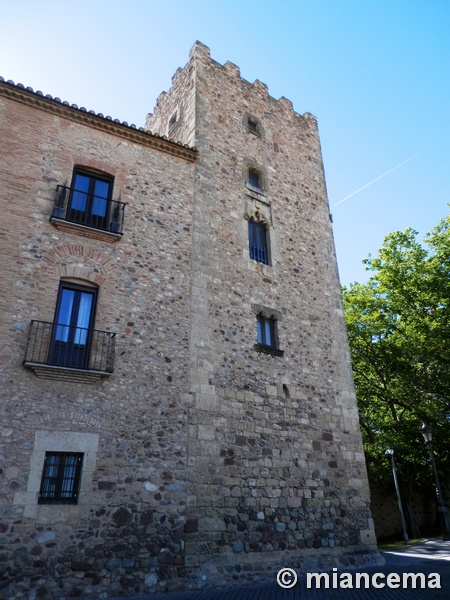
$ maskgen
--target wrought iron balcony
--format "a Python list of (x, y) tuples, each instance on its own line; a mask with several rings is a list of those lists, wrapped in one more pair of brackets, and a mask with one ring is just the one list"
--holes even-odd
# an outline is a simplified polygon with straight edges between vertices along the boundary
[(57, 185), (55, 196), (55, 201), (50, 221), (56, 224), (61, 222), (72, 223), (82, 227), (97, 230), (118, 236), (123, 236), (124, 213), (126, 204), (119, 201), (111, 200), (107, 198), (99, 196), (62, 185)]
[[(54, 378), (67, 378), (68, 373), (71, 379), (79, 381), (96, 380), (102, 377), (108, 377), (113, 371), (116, 333), (54, 323), (32, 320), (30, 327), (24, 362), (24, 366), (33, 369), (38, 376)], [(59, 376), (65, 373), (65, 377)]]

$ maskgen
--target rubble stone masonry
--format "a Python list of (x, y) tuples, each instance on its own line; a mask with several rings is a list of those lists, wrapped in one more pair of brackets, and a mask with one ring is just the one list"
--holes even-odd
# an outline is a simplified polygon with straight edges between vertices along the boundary
[[(378, 562), (368, 489), (317, 126), (314, 116), (296, 114), (289, 100), (271, 98), (264, 83), (244, 81), (235, 65), (213, 62), (208, 49), (197, 41), (184, 68), (176, 71), (171, 89), (160, 96), (142, 131), (8, 82), (0, 82), (1, 219), (0, 372), (0, 465), (1, 471), (0, 592), (6, 599), (98, 597), (217, 585), (273, 577), (279, 566), (315, 569)], [(114, 340), (114, 368), (76, 368), (35, 361), (31, 321), (54, 322), (60, 284), (96, 291), (95, 328)], [(55, 187), (70, 186), (75, 168), (113, 181), (112, 199), (126, 204), (122, 236), (54, 216)], [(82, 453), (83, 464), (76, 504), (38, 503), (46, 452)], [(263, 224), (267, 237), (268, 263), (249, 257), (249, 222)], [(257, 322), (273, 327), (269, 344), (257, 338)]]

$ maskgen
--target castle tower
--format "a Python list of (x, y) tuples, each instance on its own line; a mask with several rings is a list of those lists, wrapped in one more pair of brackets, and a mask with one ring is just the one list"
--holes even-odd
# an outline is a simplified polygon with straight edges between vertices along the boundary
[(245, 82), (235, 64), (221, 65), (211, 59), (208, 47), (196, 42), (187, 65), (174, 75), (171, 89), (159, 97), (154, 113), (148, 116), (146, 129), (197, 147), (194, 183), (190, 356), (190, 391), (196, 401), (189, 416), (189, 533), (186, 539), (186, 564), (214, 577), (219, 565), (238, 571), (243, 563), (258, 573), (293, 560), (300, 567), (315, 561), (332, 566), (344, 564), (350, 554), (369, 555), (377, 551), (369, 504), (369, 493), (341, 297), (317, 123), (311, 114), (298, 115), (287, 99), (274, 100), (262, 82)]

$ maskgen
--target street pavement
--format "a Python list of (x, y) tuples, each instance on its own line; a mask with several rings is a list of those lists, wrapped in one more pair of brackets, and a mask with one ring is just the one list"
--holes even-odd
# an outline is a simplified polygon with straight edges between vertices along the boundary
[[(381, 553), (386, 562), (385, 566), (349, 570), (343, 569), (334, 575), (337, 585), (333, 585), (333, 573), (329, 574), (329, 588), (325, 589), (323, 579), (319, 589), (314, 580), (312, 585), (307, 587), (306, 574), (299, 574), (297, 584), (289, 589), (282, 589), (276, 581), (243, 586), (226, 587), (212, 590), (161, 593), (127, 597), (126, 600), (347, 600), (361, 599), (369, 600), (450, 600), (450, 542), (439, 539), (431, 539), (397, 551), (386, 551)], [(422, 588), (419, 578), (416, 582), (416, 588), (412, 585), (413, 579), (409, 577), (407, 588), (402, 587), (402, 578), (404, 573), (424, 573), (426, 584), (438, 578), (429, 578), (430, 574), (437, 573), (440, 579), (440, 588)], [(369, 585), (366, 589), (363, 579), (359, 589), (356, 588), (356, 573), (369, 573)], [(343, 572), (351, 574), (351, 579), (347, 578), (347, 582), (352, 581), (354, 585), (353, 589), (346, 588), (339, 582)], [(388, 586), (388, 582), (396, 583), (395, 576), (389, 581), (387, 575), (397, 573), (399, 586), (396, 590)], [(373, 576), (376, 572), (384, 575), (375, 578), (375, 584), (385, 586), (377, 588), (373, 584)], [(122, 597), (109, 600), (125, 600)]]

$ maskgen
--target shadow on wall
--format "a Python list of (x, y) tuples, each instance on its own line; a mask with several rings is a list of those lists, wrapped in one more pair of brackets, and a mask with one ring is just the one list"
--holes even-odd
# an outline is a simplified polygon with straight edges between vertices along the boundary
[[(394, 489), (389, 489), (377, 487), (371, 485), (371, 511), (375, 526), (376, 535), (378, 540), (397, 534), (401, 536), (402, 528), (402, 524), (396, 496)], [(413, 498), (413, 506), (416, 522), (419, 528), (427, 530), (434, 526), (436, 515), (436, 507), (434, 502), (430, 502), (429, 497), (418, 491)], [(402, 497), (402, 502), (406, 513), (406, 498)], [(409, 525), (407, 520), (408, 534), (410, 534)]]

